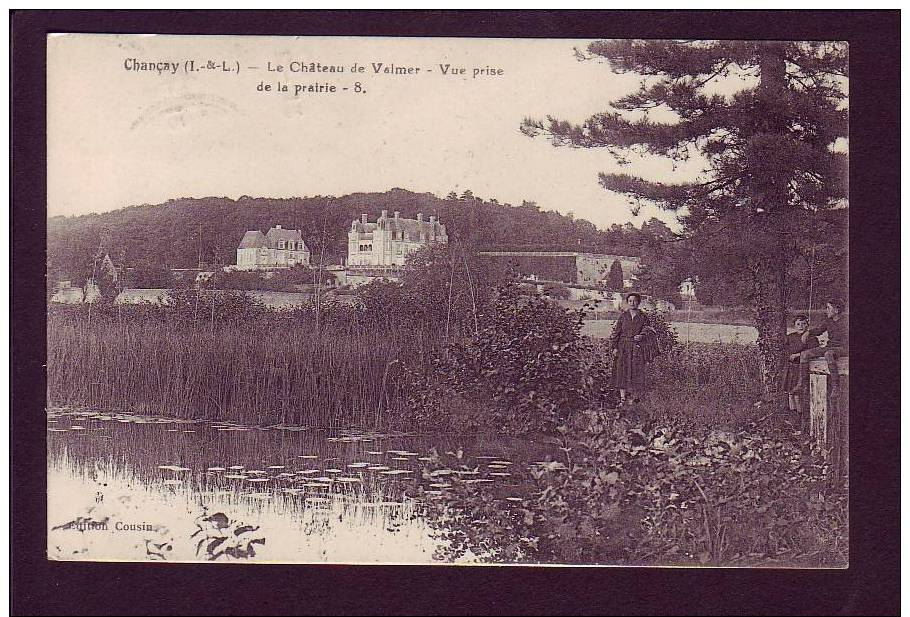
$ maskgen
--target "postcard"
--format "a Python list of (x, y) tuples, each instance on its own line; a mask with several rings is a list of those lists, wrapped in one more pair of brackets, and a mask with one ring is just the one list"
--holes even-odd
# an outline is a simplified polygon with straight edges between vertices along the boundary
[(47, 38), (47, 558), (63, 561), (847, 568), (849, 561), (848, 43), (842, 41), (228, 36), (58, 33)]

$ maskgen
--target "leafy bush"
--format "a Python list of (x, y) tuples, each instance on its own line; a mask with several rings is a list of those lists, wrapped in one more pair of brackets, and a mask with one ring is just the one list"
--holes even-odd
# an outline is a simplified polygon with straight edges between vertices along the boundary
[(478, 329), (476, 335), (449, 345), (436, 359), (431, 375), (418, 377), (413, 402), (418, 414), (425, 420), (442, 415), (455, 419), (466, 410), (469, 415), (461, 429), (476, 428), (477, 410), (482, 412), (487, 427), (510, 432), (544, 431), (551, 432), (571, 414), (603, 396), (607, 373), (606, 356), (580, 335), (581, 313), (570, 313), (543, 297), (523, 295), (518, 285), (507, 283), (499, 288), (486, 311), (478, 317)]
[(565, 460), (546, 463), (528, 471), (522, 482), (531, 488), (518, 497), (504, 498), (493, 485), (471, 483), (455, 475), (439, 498), (429, 501), (441, 519), (436, 532), (447, 541), (441, 551), (447, 559), (472, 551), (492, 561), (519, 561), (557, 563), (780, 565), (844, 566), (847, 558), (847, 498), (842, 486), (831, 478), (823, 462), (799, 444), (773, 431), (731, 432), (719, 430), (683, 431), (667, 424), (639, 423), (612, 413), (585, 412), (563, 427)]
[(659, 311), (643, 311), (647, 316), (652, 327), (655, 331), (659, 348), (663, 354), (667, 354), (677, 345), (678, 337), (677, 333), (669, 321), (667, 313)]

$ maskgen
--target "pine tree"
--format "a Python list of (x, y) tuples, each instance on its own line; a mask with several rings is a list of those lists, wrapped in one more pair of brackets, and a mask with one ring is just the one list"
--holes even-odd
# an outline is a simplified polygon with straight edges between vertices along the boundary
[[(627, 195), (635, 208), (644, 200), (676, 213), (694, 258), (710, 261), (713, 268), (728, 279), (744, 285), (755, 314), (766, 394), (778, 392), (785, 359), (784, 348), (790, 265), (804, 259), (813, 244), (830, 242), (818, 221), (825, 210), (847, 205), (847, 157), (837, 140), (847, 137), (848, 119), (845, 88), (848, 76), (847, 43), (834, 42), (680, 41), (597, 41), (588, 47), (589, 57), (606, 59), (612, 72), (634, 72), (644, 77), (639, 90), (610, 103), (612, 109), (592, 116), (580, 125), (554, 118), (523, 121), (522, 131), (531, 136), (545, 134), (556, 146), (605, 147), (623, 164), (631, 164), (631, 155), (655, 155), (679, 161), (701, 156), (706, 168), (697, 180), (674, 183), (655, 182), (625, 173), (600, 173), (603, 188)], [(718, 83), (742, 77), (744, 88), (727, 97), (717, 92)], [(652, 121), (649, 111), (658, 109), (672, 112), (672, 120)]]

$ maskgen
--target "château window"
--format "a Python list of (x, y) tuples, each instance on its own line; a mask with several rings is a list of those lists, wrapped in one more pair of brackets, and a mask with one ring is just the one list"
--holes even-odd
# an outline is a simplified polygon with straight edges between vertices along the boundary
[(284, 249), (285, 247), (285, 240), (279, 240), (278, 244), (278, 248), (280, 249)]

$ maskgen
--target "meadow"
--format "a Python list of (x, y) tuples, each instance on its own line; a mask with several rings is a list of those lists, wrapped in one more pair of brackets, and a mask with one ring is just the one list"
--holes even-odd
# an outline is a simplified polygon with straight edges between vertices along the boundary
[[(185, 420), (238, 423), (246, 426), (297, 427), (416, 433), (456, 442), (470, 435), (523, 435), (532, 442), (553, 444), (559, 453), (528, 470), (493, 470), (511, 477), (522, 490), (505, 496), (494, 487), (452, 478), (428, 503), (422, 516), (442, 542), (438, 558), (448, 562), (473, 554), (504, 562), (844, 566), (847, 562), (847, 500), (845, 479), (829, 474), (823, 458), (795, 428), (798, 421), (763, 401), (756, 347), (748, 344), (680, 343), (667, 319), (653, 314), (664, 352), (650, 366), (651, 389), (638, 404), (616, 411), (616, 393), (607, 385), (612, 363), (605, 340), (583, 336), (584, 316), (506, 285), (479, 308), (467, 293), (459, 314), (419, 293), (413, 305), (399, 287), (381, 286), (361, 295), (360, 304), (269, 310), (242, 295), (180, 296), (173, 306), (53, 306), (48, 315), (48, 405), (129, 412)], [(423, 474), (444, 473), (427, 461)]]

